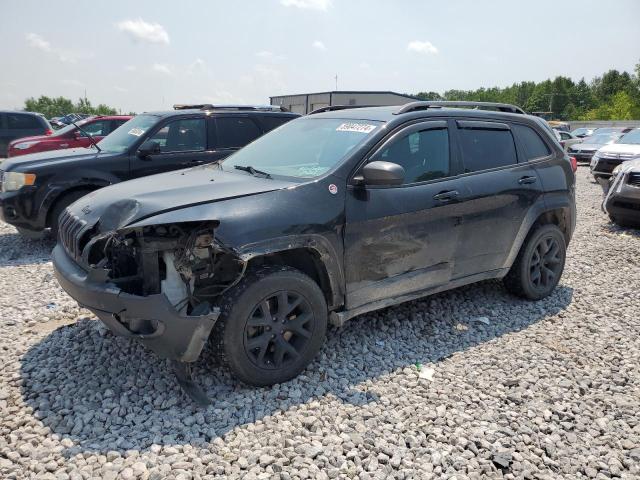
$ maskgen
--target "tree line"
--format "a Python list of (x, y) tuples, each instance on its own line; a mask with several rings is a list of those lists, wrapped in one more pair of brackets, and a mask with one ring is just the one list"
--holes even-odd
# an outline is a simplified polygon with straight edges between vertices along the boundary
[(32, 97), (25, 100), (25, 105), (24, 109), (27, 111), (42, 113), (46, 118), (59, 117), (71, 113), (79, 113), (97, 115), (114, 115), (118, 113), (116, 109), (104, 104), (93, 106), (89, 100), (85, 98), (81, 98), (75, 103), (71, 100), (62, 96), (56, 97), (49, 97), (43, 95), (36, 99)]
[(449, 90), (441, 94), (434, 92), (423, 92), (413, 95), (423, 100), (448, 100), (497, 102), (515, 104), (522, 107), (528, 112), (552, 112), (553, 119), (566, 120), (640, 120), (640, 62), (632, 73), (611, 70), (588, 82), (583, 78), (576, 82), (567, 77), (560, 76), (540, 82), (524, 81), (504, 88), (496, 87), (471, 90)]

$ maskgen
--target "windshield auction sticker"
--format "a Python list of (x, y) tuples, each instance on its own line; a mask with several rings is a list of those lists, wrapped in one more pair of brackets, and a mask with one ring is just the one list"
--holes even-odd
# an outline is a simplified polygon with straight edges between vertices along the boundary
[(140, 128), (133, 128), (127, 133), (138, 137), (142, 135), (144, 132), (144, 130)]
[(342, 123), (335, 131), (350, 132), (354, 132), (368, 134), (376, 128), (376, 125), (357, 123)]

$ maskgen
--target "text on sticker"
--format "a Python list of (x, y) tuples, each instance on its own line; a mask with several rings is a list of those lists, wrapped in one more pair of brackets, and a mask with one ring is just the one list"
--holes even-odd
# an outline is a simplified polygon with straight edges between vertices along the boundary
[(140, 137), (144, 132), (144, 130), (140, 128), (132, 128), (128, 133), (128, 134)]
[(374, 130), (377, 126), (375, 125), (356, 123), (342, 123), (335, 131), (351, 132), (355, 132), (367, 134)]

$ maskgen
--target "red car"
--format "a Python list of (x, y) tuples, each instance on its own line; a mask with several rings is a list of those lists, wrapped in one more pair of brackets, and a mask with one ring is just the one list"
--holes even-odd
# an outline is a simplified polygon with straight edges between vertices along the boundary
[[(24, 137), (11, 141), (8, 146), (7, 156), (12, 157), (39, 152), (62, 149), (89, 147), (91, 143), (90, 139), (74, 125), (69, 125), (48, 136), (43, 135), (39, 136)], [(99, 141), (114, 130), (132, 118), (131, 116), (95, 116), (76, 122), (81, 128), (85, 132), (93, 138), (96, 142)]]

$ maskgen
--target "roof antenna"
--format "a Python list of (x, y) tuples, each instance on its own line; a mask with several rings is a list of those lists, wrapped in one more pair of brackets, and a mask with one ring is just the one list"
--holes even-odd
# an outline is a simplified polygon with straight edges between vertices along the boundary
[(338, 88), (338, 76), (336, 73), (335, 78), (335, 89), (337, 92)]

